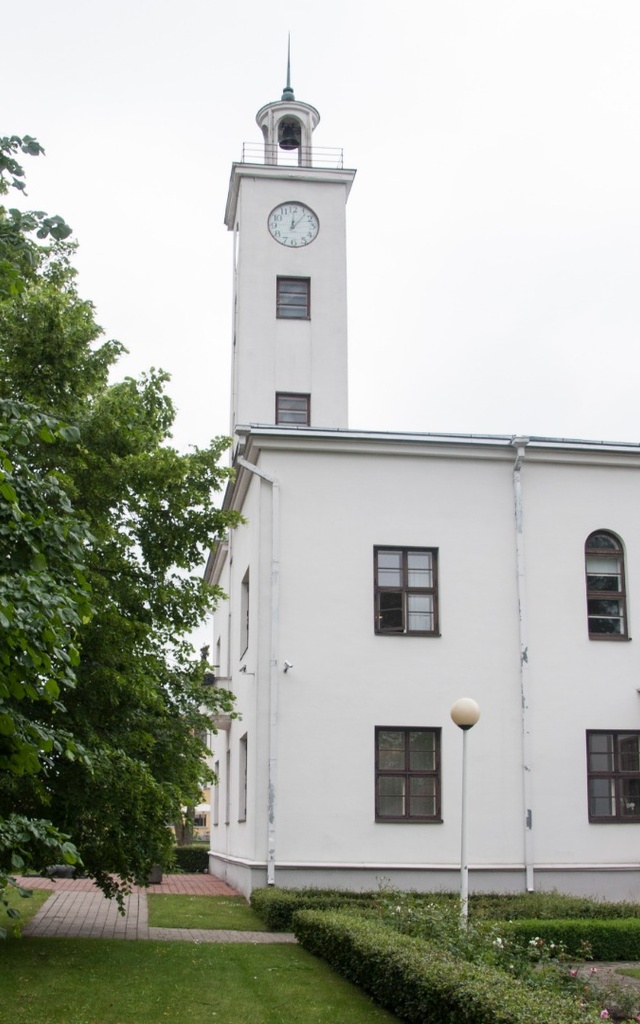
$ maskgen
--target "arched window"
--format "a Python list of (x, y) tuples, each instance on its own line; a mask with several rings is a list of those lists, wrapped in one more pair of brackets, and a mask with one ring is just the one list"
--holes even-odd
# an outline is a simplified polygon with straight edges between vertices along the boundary
[(614, 534), (604, 531), (596, 531), (588, 537), (585, 546), (585, 555), (588, 619), (588, 630), (590, 639), (623, 639), (627, 637), (627, 623), (623, 548), (621, 542)]

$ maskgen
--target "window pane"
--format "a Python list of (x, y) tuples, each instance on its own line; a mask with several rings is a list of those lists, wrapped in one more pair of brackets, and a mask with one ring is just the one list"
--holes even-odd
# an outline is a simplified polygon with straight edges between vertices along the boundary
[(429, 776), (415, 777), (410, 778), (409, 803), (409, 815), (415, 817), (434, 817), (437, 811), (436, 788), (436, 778)]
[(432, 595), (413, 594), (408, 594), (408, 629), (411, 632), (428, 631), (433, 631), (433, 599)]
[(591, 779), (589, 782), (589, 812), (591, 817), (615, 817), (615, 788), (613, 779)]
[(379, 602), (378, 628), (383, 631), (393, 631), (402, 632), (404, 628), (403, 597), (402, 592), (389, 592), (385, 591), (378, 594)]
[(587, 550), (598, 549), (603, 549), (620, 550), (620, 545), (611, 535), (602, 533), (604, 534), (595, 534), (589, 537), (587, 544)]
[(589, 772), (598, 772), (613, 771), (614, 764), (613, 759), (613, 737), (611, 734), (599, 733), (590, 733), (588, 737), (589, 767)]
[(435, 733), (427, 731), (412, 731), (409, 735), (409, 766), (410, 770), (434, 771), (436, 767), (435, 754)]
[(590, 618), (589, 619), (589, 634), (622, 634), (622, 623), (620, 619)]
[(604, 617), (621, 617), (621, 605), (620, 601), (611, 599), (589, 599), (588, 606), (589, 615)]
[(636, 817), (640, 816), (640, 779), (622, 779), (620, 783), (620, 817)]
[(379, 551), (377, 554), (377, 565), (378, 585), (382, 587), (402, 587), (402, 553), (391, 551)]
[(589, 591), (619, 592), (621, 588), (621, 577), (618, 575), (599, 575), (587, 574), (587, 586)]
[(380, 816), (401, 817), (405, 815), (405, 778), (396, 776), (383, 776), (378, 779), (379, 789), (379, 799), (378, 806)]
[(640, 772), (640, 735), (624, 734), (618, 737), (619, 747), (619, 769), (623, 772)]
[(408, 586), (414, 588), (433, 588), (432, 556), (430, 552), (421, 552), (409, 551), (407, 555), (408, 563)]
[(404, 769), (405, 765), (405, 733), (401, 730), (380, 730), (377, 735), (379, 767), (389, 769)]

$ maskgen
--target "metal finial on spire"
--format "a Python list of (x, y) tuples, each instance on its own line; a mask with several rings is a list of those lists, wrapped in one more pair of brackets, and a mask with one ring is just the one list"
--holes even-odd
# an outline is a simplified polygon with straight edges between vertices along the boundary
[(295, 100), (295, 95), (290, 83), (290, 32), (288, 36), (287, 65), (287, 79), (285, 87), (282, 94), (282, 101)]

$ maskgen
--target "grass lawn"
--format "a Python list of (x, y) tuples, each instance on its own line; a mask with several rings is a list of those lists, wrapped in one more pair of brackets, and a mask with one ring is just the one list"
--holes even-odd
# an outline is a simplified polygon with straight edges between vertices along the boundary
[(52, 894), (50, 890), (34, 890), (30, 897), (21, 897), (14, 888), (9, 888), (7, 892), (9, 906), (19, 911), (20, 915), (19, 919), (11, 919), (2, 905), (0, 905), (0, 927), (5, 928), (10, 934), (16, 924), (21, 928), (31, 919), (46, 900)]
[(640, 979), (640, 968), (626, 968), (622, 969), (618, 969), (615, 973), (636, 979)]
[(215, 929), (259, 931), (267, 930), (264, 923), (242, 897), (210, 896), (192, 896), (180, 894), (148, 894), (149, 925), (153, 927)]
[(0, 943), (0, 1003), (4, 1018), (14, 1024), (127, 1024), (273, 1024), (396, 1024), (398, 1019), (375, 1006), (363, 993), (333, 973), (327, 965), (294, 945), (235, 945), (147, 941), (31, 938)]

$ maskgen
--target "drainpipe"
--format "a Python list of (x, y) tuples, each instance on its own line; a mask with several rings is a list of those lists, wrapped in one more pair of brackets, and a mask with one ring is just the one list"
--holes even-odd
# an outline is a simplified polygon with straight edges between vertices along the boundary
[(513, 477), (516, 547), (516, 573), (519, 619), (520, 663), (521, 717), (523, 784), (524, 830), (524, 855), (526, 886), (527, 891), (534, 892), (532, 769), (532, 747), (529, 696), (531, 681), (531, 672), (529, 662), (528, 627), (523, 526), (523, 509), (521, 471), (529, 438), (523, 437), (513, 437), (510, 443), (516, 450), (516, 457), (513, 469)]
[(278, 479), (239, 456), (236, 463), (271, 485), (272, 503), (271, 576), (270, 672), (269, 692), (270, 698), (268, 785), (268, 831), (267, 854), (267, 884), (271, 886), (275, 885), (276, 848), (276, 802), (278, 758), (277, 754), (278, 736), (278, 655), (279, 621), (280, 524), (280, 485)]

